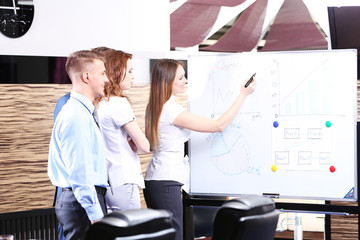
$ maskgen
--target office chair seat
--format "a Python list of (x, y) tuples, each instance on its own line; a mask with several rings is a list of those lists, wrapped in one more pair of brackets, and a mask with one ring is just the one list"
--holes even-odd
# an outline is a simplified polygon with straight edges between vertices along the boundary
[(165, 210), (157, 210), (144, 208), (142, 209), (136, 209), (113, 212), (107, 215), (101, 220), (91, 225), (87, 234), (86, 240), (93, 240), (97, 239), (108, 240), (125, 240), (129, 239), (136, 240), (171, 240), (175, 239), (175, 230), (172, 226), (171, 213)]
[(275, 209), (275, 204), (272, 199), (259, 196), (254, 196), (250, 195), (230, 200), (224, 203), (220, 208), (215, 216), (212, 240), (267, 240), (274, 239), (279, 215), (279, 211)]

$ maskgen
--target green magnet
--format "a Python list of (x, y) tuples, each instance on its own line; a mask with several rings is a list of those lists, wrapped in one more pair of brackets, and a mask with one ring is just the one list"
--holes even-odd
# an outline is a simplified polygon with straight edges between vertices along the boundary
[(329, 121), (326, 122), (326, 127), (329, 127), (327, 128), (331, 127), (331, 122)]

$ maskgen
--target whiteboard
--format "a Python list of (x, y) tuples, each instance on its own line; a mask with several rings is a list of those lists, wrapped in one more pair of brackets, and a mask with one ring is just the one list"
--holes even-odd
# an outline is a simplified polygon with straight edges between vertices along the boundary
[(256, 90), (245, 101), (239, 112), (227, 128), (221, 133), (206, 133), (192, 132), (189, 143), (190, 171), (190, 194), (199, 195), (235, 195), (254, 194), (267, 195), (278, 198), (290, 198), (353, 201), (357, 201), (357, 156), (356, 145), (357, 103), (357, 50), (329, 50), (288, 52), (221, 54), (190, 56), (188, 62), (188, 79), (189, 83), (188, 96), (189, 111), (201, 116), (216, 119), (224, 113), (238, 95), (242, 83), (256, 72)]

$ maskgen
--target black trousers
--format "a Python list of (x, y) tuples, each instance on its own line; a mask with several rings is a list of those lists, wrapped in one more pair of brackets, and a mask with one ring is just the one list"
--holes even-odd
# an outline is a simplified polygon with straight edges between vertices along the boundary
[(181, 191), (182, 184), (178, 182), (174, 181), (158, 181), (152, 180), (150, 181), (145, 181), (144, 197), (148, 208), (157, 209), (164, 209), (170, 211), (172, 214), (172, 218), (173, 226), (176, 231), (176, 240), (183, 240), (183, 209)]
[[(85, 238), (88, 230), (91, 225), (91, 221), (89, 219), (85, 210), (76, 199), (74, 195), (73, 191), (62, 191), (59, 196), (56, 202), (55, 209), (57, 218), (63, 229), (64, 235), (67, 240), (81, 240)], [(107, 211), (106, 209), (105, 194), (99, 194), (98, 192), (97, 196), (104, 214), (105, 215)]]

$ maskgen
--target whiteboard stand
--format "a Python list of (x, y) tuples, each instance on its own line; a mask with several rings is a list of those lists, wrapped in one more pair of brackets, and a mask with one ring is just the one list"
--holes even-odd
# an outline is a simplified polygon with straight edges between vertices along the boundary
[[(357, 206), (336, 205), (330, 204), (327, 200), (325, 204), (317, 204), (295, 203), (275, 203), (276, 209), (283, 211), (290, 211), (297, 212), (310, 213), (325, 214), (325, 240), (331, 240), (331, 228), (330, 219), (332, 214), (339, 215), (344, 215), (357, 214), (358, 218), (358, 239), (360, 239), (360, 211), (359, 202), (357, 202)], [(195, 198), (183, 191), (184, 220), (184, 240), (193, 240), (194, 229), (193, 212), (193, 207), (197, 206), (208, 207), (220, 207), (226, 200), (203, 199), (198, 196)]]
[[(325, 204), (292, 203), (285, 203), (277, 202), (275, 203), (276, 209), (283, 211), (288, 211), (308, 213), (312, 213), (325, 214), (325, 230), (324, 234), (325, 240), (331, 240), (331, 215), (346, 215), (357, 214), (358, 218), (358, 239), (360, 239), (360, 206), (359, 202), (360, 196), (359, 191), (357, 191), (357, 204), (353, 206), (344, 205), (330, 204), (330, 201), (325, 201)], [(220, 200), (216, 197), (212, 198), (207, 197), (202, 198), (201, 196), (192, 196), (187, 193), (183, 191), (183, 198), (184, 220), (184, 240), (194, 240), (194, 229), (193, 208), (194, 206), (213, 207), (219, 207), (227, 200)], [(360, 154), (357, 154), (357, 186), (360, 186), (359, 174), (360, 172)], [(357, 152), (359, 153), (360, 137), (360, 122), (357, 122)]]

